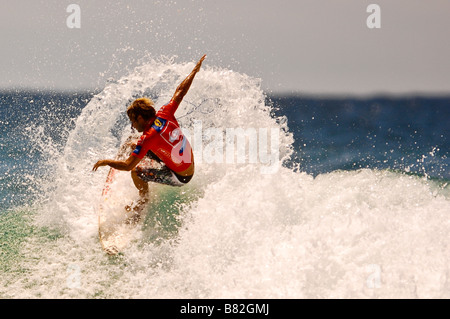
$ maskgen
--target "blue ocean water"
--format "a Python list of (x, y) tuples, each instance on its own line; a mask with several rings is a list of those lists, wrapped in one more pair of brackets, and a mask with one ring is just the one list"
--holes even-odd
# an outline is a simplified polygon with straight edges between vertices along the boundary
[(275, 107), (275, 114), (287, 116), (290, 128), (294, 134), (296, 154), (290, 164), (301, 163), (301, 169), (314, 175), (340, 169), (349, 170), (364, 168), (389, 169), (415, 173), (434, 178), (450, 179), (449, 167), (450, 161), (449, 157), (450, 145), (449, 137), (450, 123), (450, 97), (422, 97), (416, 96), (397, 98), (382, 97), (366, 98), (340, 98), (334, 99), (322, 98), (278, 96), (271, 98)]
[[(364, 168), (397, 170), (406, 173), (414, 173), (432, 178), (446, 180), (450, 179), (450, 143), (449, 139), (450, 121), (450, 97), (408, 97), (398, 98), (380, 97), (364, 99), (360, 98), (316, 98), (297, 96), (281, 96), (267, 96), (267, 103), (273, 106), (273, 115), (287, 117), (289, 130), (294, 134), (294, 154), (286, 166), (295, 167), (314, 176), (337, 170), (354, 170)], [(26, 204), (33, 200), (36, 191), (30, 188), (30, 184), (37, 183), (40, 176), (44, 175), (47, 168), (46, 161), (48, 157), (62, 151), (69, 134), (82, 110), (96, 92), (78, 92), (66, 93), (15, 91), (0, 93), (0, 201), (3, 210), (10, 207)], [(35, 141), (37, 133), (41, 136), (39, 141)]]
[[(387, 298), (448, 297), (450, 289), (448, 248), (450, 227), (449, 158), (450, 97), (416, 97), (332, 98), (268, 95), (261, 89), (259, 80), (228, 70), (204, 66), (177, 112), (183, 130), (195, 130), (198, 119), (204, 130), (201, 142), (204, 153), (208, 154), (227, 128), (277, 128), (281, 166), (272, 174), (260, 173), (264, 163), (234, 163), (196, 162), (196, 174), (188, 185), (179, 188), (157, 185), (151, 187), (151, 202), (137, 239), (118, 257), (108, 257), (101, 248), (98, 237), (98, 215), (96, 209), (107, 173), (107, 168), (92, 173), (92, 166), (98, 159), (114, 157), (122, 139), (130, 134), (130, 126), (124, 111), (132, 98), (151, 95), (158, 108), (166, 103), (180, 79), (192, 70), (193, 65), (151, 60), (97, 92), (71, 92), (19, 91), (0, 92), (0, 298), (32, 297), (61, 298), (290, 298), (352, 297)], [(216, 127), (214, 139), (206, 131)]]
[(3, 210), (7, 208), (30, 204), (36, 196), (36, 188), (40, 183), (40, 179), (47, 174), (49, 157), (54, 156), (63, 149), (69, 133), (74, 126), (74, 122), (94, 93), (87, 92), (61, 93), (17, 90), (0, 93), (0, 200)]

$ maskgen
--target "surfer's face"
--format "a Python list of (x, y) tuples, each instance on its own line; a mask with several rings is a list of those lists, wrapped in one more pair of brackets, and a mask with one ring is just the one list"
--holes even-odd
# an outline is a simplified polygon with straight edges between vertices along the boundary
[(136, 129), (139, 132), (143, 132), (145, 127), (145, 122), (141, 115), (138, 115), (136, 118), (134, 115), (130, 117), (131, 124), (132, 128)]

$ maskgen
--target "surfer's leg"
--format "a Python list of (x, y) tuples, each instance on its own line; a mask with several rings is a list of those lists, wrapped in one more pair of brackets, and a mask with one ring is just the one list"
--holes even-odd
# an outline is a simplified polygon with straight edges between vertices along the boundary
[(134, 168), (131, 172), (131, 176), (134, 183), (134, 184), (139, 191), (139, 195), (143, 198), (147, 197), (149, 188), (148, 183), (149, 182), (145, 181), (139, 177), (137, 172)]
[(145, 206), (148, 201), (148, 196), (149, 188), (148, 183), (144, 181), (138, 177), (135, 170), (131, 170), (131, 174), (134, 184), (139, 191), (140, 198), (125, 207), (125, 210), (131, 214), (128, 219), (127, 223), (137, 223), (141, 218), (141, 214)]

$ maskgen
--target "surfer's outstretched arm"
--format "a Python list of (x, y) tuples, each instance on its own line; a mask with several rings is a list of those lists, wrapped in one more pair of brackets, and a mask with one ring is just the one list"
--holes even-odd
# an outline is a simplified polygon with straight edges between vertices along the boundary
[(130, 171), (139, 163), (141, 159), (138, 158), (130, 155), (130, 156), (127, 160), (123, 161), (111, 160), (101, 160), (96, 163), (93, 168), (93, 171), (96, 171), (99, 167), (104, 166), (109, 166), (118, 170), (126, 171)]
[(182, 83), (178, 86), (174, 95), (171, 99), (178, 104), (181, 103), (182, 100), (188, 91), (191, 85), (196, 74), (200, 70), (202, 63), (206, 57), (204, 54), (192, 71)]

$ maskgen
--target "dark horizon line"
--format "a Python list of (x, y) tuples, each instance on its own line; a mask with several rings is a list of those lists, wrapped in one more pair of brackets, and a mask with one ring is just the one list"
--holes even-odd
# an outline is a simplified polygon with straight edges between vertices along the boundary
[[(315, 99), (331, 100), (350, 99), (354, 100), (365, 99), (407, 99), (416, 98), (439, 99), (450, 99), (450, 91), (437, 93), (423, 92), (397, 93), (389, 92), (367, 93), (317, 93), (297, 91), (284, 91), (263, 90), (263, 92), (267, 97), (278, 98), (292, 98)], [(0, 94), (16, 94), (20, 93), (35, 94), (62, 94), (66, 95), (83, 94), (88, 94), (95, 95), (101, 93), (103, 89), (99, 88), (85, 88), (73, 89), (51, 88), (16, 87), (18, 88), (0, 88)]]

